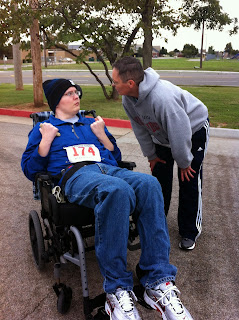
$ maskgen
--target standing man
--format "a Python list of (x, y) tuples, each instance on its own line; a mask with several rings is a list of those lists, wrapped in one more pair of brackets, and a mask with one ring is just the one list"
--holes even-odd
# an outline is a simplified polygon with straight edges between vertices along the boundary
[(152, 173), (158, 180), (162, 187), (164, 199), (165, 211), (167, 216), (171, 199), (174, 159), (178, 166), (179, 190), (179, 199), (178, 216), (179, 232), (182, 238), (179, 244), (180, 249), (190, 250), (194, 249), (196, 240), (200, 234), (202, 229), (202, 164), (206, 151), (209, 135), (209, 123), (207, 107), (198, 99), (188, 92), (180, 88), (165, 80), (161, 80), (159, 75), (151, 68), (148, 68), (144, 71), (139, 60), (132, 57), (124, 57), (114, 63), (112, 75), (114, 85), (119, 94), (123, 96), (122, 100), (123, 106), (131, 122), (132, 127), (140, 145), (143, 153), (148, 159)]

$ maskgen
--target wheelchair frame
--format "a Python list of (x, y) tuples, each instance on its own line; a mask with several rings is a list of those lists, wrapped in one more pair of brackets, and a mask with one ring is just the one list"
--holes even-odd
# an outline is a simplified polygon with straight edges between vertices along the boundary
[[(86, 247), (84, 241), (88, 238), (94, 236), (94, 226), (95, 222), (94, 215), (94, 210), (71, 203), (61, 197), (61, 200), (52, 193), (53, 184), (53, 177), (46, 173), (39, 173), (36, 177), (36, 184), (39, 190), (41, 202), (41, 208), (40, 219), (37, 212), (33, 209), (29, 214), (29, 232), (33, 256), (37, 269), (42, 271), (47, 263), (54, 260), (54, 276), (56, 280), (53, 288), (57, 296), (57, 311), (64, 315), (70, 308), (72, 296), (72, 289), (61, 282), (60, 277), (61, 265), (68, 261), (80, 267), (82, 290), (84, 314), (85, 319), (108, 319), (103, 307), (105, 302), (105, 292), (92, 299), (89, 298), (89, 294), (85, 253), (87, 251), (94, 250), (94, 246)], [(132, 244), (138, 235), (136, 228), (131, 217), (130, 222), (129, 239), (128, 250), (136, 250), (140, 248), (140, 243)], [(119, 166), (131, 170), (136, 166), (134, 162), (119, 161)], [(35, 123), (45, 120), (49, 117), (50, 112), (44, 115), (44, 119), (37, 113), (31, 115)], [(95, 116), (95, 110), (83, 111), (85, 115), (90, 113)], [(93, 309), (99, 308), (96, 317), (92, 315)], [(43, 235), (42, 226), (44, 227), (44, 233)]]

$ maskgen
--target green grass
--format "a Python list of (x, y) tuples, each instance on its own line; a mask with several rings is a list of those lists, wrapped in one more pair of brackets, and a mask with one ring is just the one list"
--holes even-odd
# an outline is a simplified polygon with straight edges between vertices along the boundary
[[(177, 58), (173, 59), (152, 59), (152, 67), (157, 70), (194, 70), (198, 70), (200, 63), (199, 61), (192, 61), (186, 58)], [(232, 60), (217, 60), (203, 61), (203, 68), (199, 70), (201, 70), (208, 71), (230, 71), (239, 72), (239, 60), (234, 59)], [(83, 63), (79, 64), (74, 63), (70, 64), (66, 64), (48, 65), (47, 69), (58, 69), (58, 70), (62, 69), (75, 70), (88, 70), (86, 66)], [(93, 70), (105, 70), (102, 64), (98, 62), (89, 62)], [(25, 67), (23, 64), (23, 70), (29, 70), (33, 68), (30, 66)], [(109, 62), (105, 62), (110, 70), (111, 68)], [(12, 68), (7, 69), (12, 71)], [(43, 71), (45, 68), (43, 66)]]
[(0, 107), (3, 108), (5, 107), (28, 103), (32, 103), (33, 101), (33, 86), (31, 85), (26, 85), (24, 86), (24, 90), (21, 91), (15, 90), (15, 85), (11, 84), (0, 83), (0, 97), (1, 95), (0, 103)]
[[(152, 67), (157, 70), (195, 70), (195, 66), (197, 71), (201, 63), (198, 61), (192, 61), (186, 58), (178, 58), (174, 59), (152, 59)], [(230, 71), (239, 72), (239, 60), (233, 60), (215, 60), (203, 61), (203, 68), (200, 70), (209, 71)], [(87, 67), (83, 64), (66, 64), (62, 65), (49, 65), (47, 69), (58, 69), (83, 70), (87, 70)], [(90, 63), (93, 70), (105, 70), (102, 64), (98, 62)], [(108, 62), (107, 64), (110, 70), (112, 68)], [(30, 67), (27, 68), (30, 69)]]
[(226, 128), (239, 129), (239, 87), (215, 87), (209, 86), (197, 87), (193, 87), (181, 86), (182, 88), (187, 90), (202, 101), (208, 108), (209, 112), (210, 122), (211, 126), (216, 127), (222, 127)]
[[(179, 58), (175, 59), (153, 59), (153, 63), (152, 66), (154, 69), (161, 70), (195, 70), (195, 67), (194, 69), (195, 66), (198, 71), (200, 66), (200, 61), (190, 61), (190, 59), (182, 58)], [(202, 67), (203, 68), (199, 70), (210, 71), (230, 71), (239, 72), (239, 60), (233, 60), (215, 60), (203, 61)]]
[[(195, 87), (182, 86), (183, 89), (187, 90), (204, 102), (208, 108), (210, 120), (213, 127), (219, 127), (239, 129), (239, 91), (238, 87), (213, 87), (211, 86)], [(83, 98), (81, 101), (81, 109), (96, 109), (97, 113), (103, 117), (108, 118), (128, 119), (121, 104), (121, 98), (117, 101), (110, 101), (106, 100), (100, 87), (98, 86), (83, 86)], [(8, 84), (0, 84), (0, 108), (19, 108), (19, 105), (33, 102), (33, 93), (31, 85), (25, 85), (23, 91), (16, 91), (14, 85)], [(42, 110), (49, 110), (46, 104)], [(107, 90), (111, 90), (109, 86)]]

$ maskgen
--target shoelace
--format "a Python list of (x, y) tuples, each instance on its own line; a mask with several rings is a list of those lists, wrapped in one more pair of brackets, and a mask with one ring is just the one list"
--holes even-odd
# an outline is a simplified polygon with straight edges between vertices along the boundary
[(159, 290), (164, 294), (156, 301), (159, 302), (164, 306), (168, 306), (169, 304), (173, 305), (174, 308), (177, 314), (183, 312), (183, 309), (182, 304), (176, 293), (180, 293), (180, 292), (176, 286), (171, 286), (171, 287), (164, 291)]
[[(118, 301), (121, 307), (124, 312), (129, 312), (133, 310), (134, 308), (134, 304), (133, 300), (131, 296), (128, 291), (123, 290), (118, 292), (117, 291), (116, 295), (118, 299)], [(136, 298), (134, 294), (135, 293), (131, 293), (135, 298), (136, 300)]]

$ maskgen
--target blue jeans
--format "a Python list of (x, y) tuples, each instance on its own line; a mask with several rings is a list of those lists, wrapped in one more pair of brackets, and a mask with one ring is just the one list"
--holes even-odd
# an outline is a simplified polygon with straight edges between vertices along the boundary
[(131, 171), (100, 163), (86, 166), (80, 169), (69, 178), (65, 186), (65, 193), (69, 201), (95, 209), (95, 250), (100, 269), (104, 279), (104, 288), (105, 292), (110, 293), (114, 292), (118, 287), (128, 290), (132, 290), (133, 286), (133, 280), (132, 273), (127, 270), (127, 248), (129, 229), (129, 215), (133, 213), (137, 221), (137, 227), (140, 238), (141, 246), (141, 254), (139, 264), (140, 268), (147, 272), (141, 279), (142, 285), (147, 288), (152, 288), (161, 283), (175, 280), (177, 268), (169, 263), (170, 242), (168, 233), (167, 224), (164, 212), (164, 206), (161, 188), (156, 178), (149, 175)]

